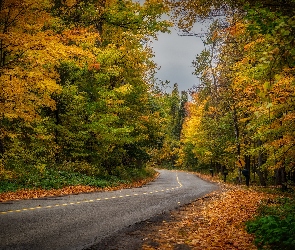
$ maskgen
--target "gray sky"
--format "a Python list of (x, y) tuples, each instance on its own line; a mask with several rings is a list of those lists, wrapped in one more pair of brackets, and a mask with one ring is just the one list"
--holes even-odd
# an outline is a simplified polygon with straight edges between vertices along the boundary
[[(155, 55), (154, 61), (161, 67), (156, 76), (160, 80), (164, 81), (169, 80), (172, 87), (174, 83), (178, 83), (179, 90), (187, 90), (198, 83), (198, 78), (191, 73), (195, 70), (192, 66), (192, 62), (196, 57), (197, 54), (201, 52), (204, 48), (201, 38), (196, 37), (192, 36), (179, 36), (174, 28), (170, 34), (159, 34), (157, 41), (153, 41), (152, 45)], [(166, 90), (170, 93), (169, 89)]]
[[(191, 74), (194, 70), (192, 66), (192, 62), (196, 57), (204, 48), (201, 38), (196, 37), (192, 36), (179, 36), (176, 28), (172, 28), (170, 34), (164, 33), (160, 33), (158, 36), (158, 40), (154, 41), (151, 45), (155, 54), (154, 61), (161, 67), (156, 76), (159, 80), (166, 82), (166, 80), (170, 81), (170, 86), (172, 87), (176, 82), (180, 91), (187, 90), (191, 88), (199, 82), (198, 78), (194, 75)], [(205, 25), (200, 23), (196, 23), (193, 30), (196, 33), (202, 32), (205, 28), (206, 30)], [(133, 0), (142, 3), (146, 0)], [(166, 91), (169, 92), (173, 89), (171, 88)]]

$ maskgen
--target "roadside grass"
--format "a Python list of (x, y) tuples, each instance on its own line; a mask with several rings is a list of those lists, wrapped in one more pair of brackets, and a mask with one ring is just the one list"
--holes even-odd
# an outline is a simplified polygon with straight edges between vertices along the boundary
[[(64, 170), (56, 168), (45, 168), (37, 172), (35, 168), (29, 169), (28, 167), (26, 171), (13, 171), (13, 178), (0, 179), (0, 201), (7, 200), (11, 197), (11, 199), (32, 198), (38, 196), (44, 196), (44, 194), (50, 195), (71, 193), (88, 192), (103, 190), (107, 190), (132, 186), (136, 186), (151, 180), (156, 175), (156, 171), (154, 169), (146, 167), (138, 168), (130, 168), (116, 167), (111, 174), (104, 172), (99, 172), (95, 174), (91, 173), (81, 173), (70, 169)], [(15, 193), (19, 193), (18, 197)], [(31, 190), (32, 195), (29, 195)]]

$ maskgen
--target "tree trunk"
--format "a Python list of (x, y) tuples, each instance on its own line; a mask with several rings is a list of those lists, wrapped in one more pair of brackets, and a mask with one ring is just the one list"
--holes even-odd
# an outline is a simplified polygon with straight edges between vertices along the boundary
[(0, 139), (0, 153), (1, 159), (3, 157), (4, 153), (4, 144), (2, 139)]
[(287, 177), (285, 169), (285, 167), (282, 167), (276, 170), (275, 171), (275, 184), (277, 185), (281, 185), (282, 191), (286, 191), (287, 189)]
[[(261, 167), (265, 162), (263, 158), (263, 156), (262, 152), (259, 152), (258, 159), (258, 163), (257, 165), (256, 172), (259, 178), (260, 183), (262, 186), (266, 186), (266, 181), (265, 174), (261, 171)], [(262, 144), (261, 140), (258, 140), (258, 146), (261, 146)]]

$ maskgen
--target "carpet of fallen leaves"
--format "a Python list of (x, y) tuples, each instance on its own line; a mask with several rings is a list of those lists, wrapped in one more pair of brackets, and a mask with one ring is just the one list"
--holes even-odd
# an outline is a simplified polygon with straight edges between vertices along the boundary
[[(253, 236), (248, 234), (245, 230), (245, 222), (254, 216), (257, 208), (262, 199), (271, 198), (269, 194), (258, 192), (252, 189), (241, 186), (222, 184), (221, 190), (210, 194), (190, 204), (175, 212), (172, 212), (173, 219), (169, 222), (164, 221), (159, 225), (155, 226), (149, 233), (146, 239), (146, 242), (141, 249), (148, 250), (156, 250), (175, 249), (179, 250), (194, 249), (198, 250), (211, 249), (221, 249), (228, 250), (232, 249), (241, 250), (250, 250), (257, 249), (253, 242)], [(208, 176), (200, 176), (204, 179), (211, 181), (215, 179)]]
[(80, 185), (74, 186), (70, 186), (59, 189), (53, 189), (49, 190), (41, 189), (36, 189), (32, 190), (26, 189), (19, 190), (15, 192), (10, 192), (0, 193), (0, 202), (15, 200), (37, 198), (55, 196), (62, 196), (72, 194), (87, 193), (92, 192), (96, 192), (111, 191), (123, 189), (127, 188), (140, 187), (154, 180), (158, 176), (157, 172), (152, 178), (148, 178), (143, 180), (141, 180), (128, 184), (121, 184), (117, 186), (111, 187), (101, 188), (89, 186), (84, 186)]

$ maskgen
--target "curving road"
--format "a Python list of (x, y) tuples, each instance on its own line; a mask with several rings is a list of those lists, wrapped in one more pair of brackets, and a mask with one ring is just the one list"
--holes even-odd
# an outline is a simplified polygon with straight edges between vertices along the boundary
[(163, 170), (159, 170), (160, 174), (158, 178), (153, 182), (140, 188), (126, 189), (116, 191), (104, 192), (100, 192), (67, 196), (5, 202), (0, 203), (0, 249), (64, 249), (81, 249), (89, 247), (107, 237), (111, 236), (120, 230), (136, 223), (150, 218), (165, 211), (174, 209), (179, 206), (186, 204), (218, 188), (217, 186), (204, 181), (191, 174), (183, 172)]

